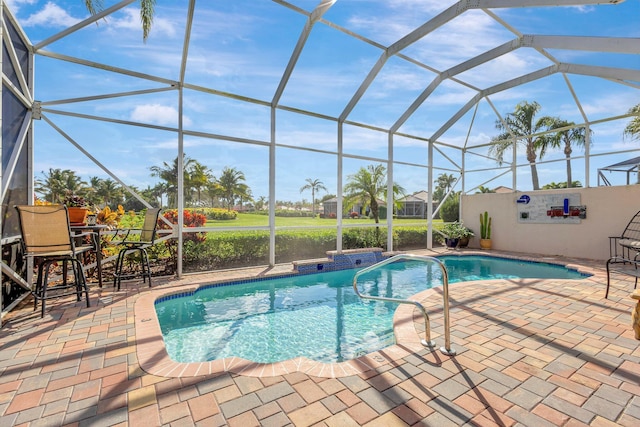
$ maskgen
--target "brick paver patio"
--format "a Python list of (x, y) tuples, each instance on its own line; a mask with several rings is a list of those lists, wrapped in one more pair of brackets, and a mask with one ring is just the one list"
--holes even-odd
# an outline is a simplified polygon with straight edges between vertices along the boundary
[[(50, 302), (43, 320), (28, 301), (5, 318), (0, 334), (0, 426), (118, 425), (145, 426), (165, 425), (240, 426), (404, 426), (513, 425), (536, 426), (640, 426), (640, 342), (634, 339), (629, 312), (636, 302), (628, 297), (634, 285), (628, 277), (615, 275), (609, 299), (605, 299), (604, 261), (564, 260), (596, 272), (594, 276), (578, 280), (513, 279), (453, 284), (450, 288), (453, 357), (404, 342), (361, 359), (358, 374), (346, 375), (312, 365), (284, 365), (282, 373), (234, 361), (211, 374), (175, 373), (168, 376), (151, 373), (153, 365), (141, 366), (139, 359), (145, 344), (156, 339), (138, 325), (136, 302), (147, 295), (190, 284), (207, 283), (224, 277), (264, 274), (262, 268), (185, 277), (180, 280), (155, 279), (154, 289), (128, 282), (119, 293), (109, 287), (91, 289), (91, 308), (71, 300)], [(442, 296), (438, 288), (417, 295), (427, 306), (437, 347), (443, 345)], [(425, 336), (421, 313), (405, 305), (395, 317), (396, 331), (413, 334), (413, 342)]]

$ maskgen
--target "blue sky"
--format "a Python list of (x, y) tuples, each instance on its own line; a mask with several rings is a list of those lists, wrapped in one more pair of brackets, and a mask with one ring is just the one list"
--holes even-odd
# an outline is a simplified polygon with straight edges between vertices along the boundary
[[(89, 120), (45, 110), (46, 116), (124, 182), (142, 188), (155, 184), (148, 167), (172, 161), (177, 156), (178, 136), (178, 98), (176, 90), (56, 104), (56, 101), (165, 87), (179, 78), (188, 0), (158, 0), (150, 38), (143, 44), (137, 2), (42, 48), (47, 52), (130, 70), (162, 80), (129, 76), (41, 56), (36, 58), (36, 96), (49, 109), (106, 118), (111, 121)], [(291, 8), (269, 1), (240, 0), (231, 2), (201, 1), (196, 4), (184, 80), (211, 93), (185, 88), (183, 126), (193, 134), (184, 136), (184, 153), (209, 167), (217, 177), (225, 165), (243, 171), (255, 198), (268, 196), (270, 123), (269, 108), (307, 18), (295, 8), (311, 12), (319, 1), (290, 1)], [(455, 3), (440, 0), (338, 0), (322, 17), (332, 25), (320, 22), (314, 26), (280, 99), (276, 117), (276, 200), (310, 200), (310, 193), (299, 194), (306, 178), (320, 179), (332, 194), (337, 193), (337, 124), (331, 119), (339, 116), (381, 55), (381, 51)], [(370, 129), (391, 127), (438, 73), (516, 38), (517, 34), (625, 37), (640, 38), (640, 0), (629, 0), (617, 5), (470, 10), (443, 25), (389, 59), (346, 120), (364, 125), (344, 125), (344, 176), (357, 172), (357, 168), (388, 158), (387, 133)], [(519, 101), (536, 101), (543, 106), (539, 115), (550, 115), (583, 124), (582, 109), (589, 122), (625, 114), (631, 106), (640, 103), (640, 82), (619, 83), (589, 76), (559, 73), (495, 94), (480, 102), (438, 138), (440, 150), (434, 157), (438, 167), (434, 174), (453, 173), (463, 164), (459, 150), (450, 147), (466, 147), (477, 155), (466, 155), (465, 168), (479, 170), (467, 176), (466, 190), (502, 174), (495, 161), (485, 158), (487, 142), (499, 132), (495, 130), (496, 113), (509, 113)], [(400, 129), (394, 140), (394, 179), (410, 193), (427, 188), (427, 140), (477, 93), (474, 88), (483, 89), (552, 65), (549, 56), (562, 63), (640, 69), (640, 55), (549, 49), (543, 54), (532, 48), (521, 48), (441, 83)], [(14, 0), (7, 2), (32, 43), (36, 45), (88, 17), (83, 1)], [(35, 176), (51, 168), (73, 169), (81, 176), (109, 176), (43, 120), (35, 125)], [(592, 154), (640, 149), (638, 141), (623, 141), (622, 133), (628, 118), (594, 124)], [(538, 164), (541, 185), (565, 180), (564, 161)], [(597, 185), (596, 168), (640, 155), (635, 151), (591, 158), (590, 185)], [(517, 189), (532, 189), (528, 166), (518, 168)], [(584, 159), (572, 160), (574, 180), (585, 182)], [(513, 185), (509, 173), (485, 186)], [(544, 160), (563, 160), (562, 151), (549, 152)], [(251, 104), (231, 97), (215, 95), (219, 92), (257, 101)], [(117, 122), (140, 122), (157, 128), (131, 126)], [(615, 183), (622, 184), (624, 175), (607, 176)], [(336, 28), (343, 28), (363, 37), (351, 37)], [(315, 116), (296, 114), (290, 110), (306, 110)], [(105, 0), (105, 9), (117, 3)]]

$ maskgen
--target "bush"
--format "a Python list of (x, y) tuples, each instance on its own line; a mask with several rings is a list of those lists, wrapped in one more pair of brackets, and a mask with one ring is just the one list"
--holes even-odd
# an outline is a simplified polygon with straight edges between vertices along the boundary
[(216, 233), (208, 233), (203, 241), (185, 241), (183, 248), (183, 259), (186, 271), (209, 271), (224, 268), (240, 267), (249, 265), (268, 264), (269, 233), (262, 231), (242, 231), (244, 232)]
[(193, 213), (197, 213), (205, 216), (207, 220), (233, 220), (237, 219), (238, 212), (234, 210), (229, 210), (221, 208), (199, 208), (195, 209), (184, 209)]
[(336, 230), (290, 230), (281, 232), (276, 235), (276, 262), (279, 263), (289, 262), (297, 260), (316, 258), (325, 256), (327, 251), (335, 250), (336, 246)]
[[(204, 226), (206, 222), (205, 214), (183, 210), (183, 221), (184, 227), (200, 227)], [(206, 233), (183, 232), (183, 238), (184, 244), (183, 249), (186, 247), (188, 242), (193, 242), (194, 244), (204, 242), (206, 238)], [(176, 239), (169, 239), (164, 242), (173, 263), (177, 264), (177, 247), (178, 243)], [(173, 224), (178, 224), (178, 214), (177, 209), (163, 211), (163, 216)], [(158, 229), (171, 229), (163, 220), (159, 219), (158, 222)], [(183, 250), (183, 260), (185, 259)]]
[(387, 237), (386, 228), (375, 227), (377, 228), (360, 228), (343, 230), (343, 249), (355, 249), (371, 247), (376, 247), (386, 249), (387, 247)]
[[(185, 272), (207, 271), (269, 264), (269, 232), (265, 230), (238, 231), (199, 233), (184, 233), (183, 259)], [(275, 240), (276, 263), (284, 263), (298, 260), (311, 259), (325, 256), (327, 251), (336, 250), (336, 229), (316, 229), (314, 230), (285, 230), (277, 232)], [(387, 227), (375, 227), (344, 229), (343, 249), (356, 249), (368, 247), (377, 247), (387, 250)], [(410, 227), (395, 227), (393, 234), (394, 249), (402, 251), (427, 247), (427, 225)], [(169, 258), (169, 262), (165, 262), (167, 272), (176, 265), (177, 246), (175, 240), (172, 239), (154, 246), (150, 254), (151, 258)], [(205, 221), (203, 213), (185, 213), (185, 226), (202, 226)], [(165, 214), (173, 223), (177, 222), (177, 211), (166, 211)], [(434, 241), (439, 241), (438, 234), (434, 233)]]
[[(218, 269), (268, 264), (269, 246), (269, 231), (243, 231), (216, 233), (208, 233), (205, 240), (201, 242), (185, 242), (183, 250), (183, 259), (185, 263), (185, 271), (208, 271)], [(323, 255), (328, 251), (336, 248), (336, 235), (334, 230), (311, 230), (302, 232), (290, 230), (278, 233), (276, 237), (276, 263), (282, 263), (303, 259), (316, 258)]]
[(394, 249), (401, 250), (408, 250), (412, 249), (425, 248), (427, 244), (428, 231), (426, 226), (422, 227), (408, 227), (394, 228)]
[[(308, 211), (292, 210), (276, 210), (275, 216), (280, 217), (311, 217), (311, 218), (315, 217), (314, 213)], [(266, 210), (262, 211), (258, 211), (254, 214), (263, 215), (268, 215), (270, 211)]]
[(444, 222), (453, 222), (458, 221), (459, 217), (459, 194), (457, 193), (452, 195), (445, 200), (440, 210), (440, 216)]
[(238, 212), (234, 210), (221, 209), (215, 208), (210, 208), (207, 213), (207, 219), (214, 220), (233, 220), (237, 219)]

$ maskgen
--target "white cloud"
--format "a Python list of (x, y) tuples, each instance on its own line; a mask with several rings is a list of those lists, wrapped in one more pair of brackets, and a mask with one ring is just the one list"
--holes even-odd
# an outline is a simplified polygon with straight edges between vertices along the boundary
[(384, 0), (383, 3), (388, 4), (391, 8), (401, 10), (409, 10), (413, 13), (419, 11), (426, 13), (436, 13), (442, 11), (456, 0), (443, 1), (441, 0)]
[(42, 10), (31, 15), (26, 19), (21, 21), (21, 25), (24, 27), (36, 26), (57, 27), (68, 27), (74, 25), (82, 19), (78, 18), (75, 18), (70, 15), (63, 9), (57, 5), (49, 1)]
[(579, 5), (577, 6), (570, 6), (573, 8), (577, 9), (578, 12), (583, 13), (590, 13), (595, 11), (596, 10), (594, 6), (586, 5)]
[[(32, 14), (26, 19), (19, 21), (23, 27), (45, 26), (46, 27), (71, 27), (87, 17), (74, 17), (61, 7), (52, 2), (48, 2), (40, 11)], [(141, 32), (142, 28), (139, 8), (124, 8), (119, 15), (112, 14), (99, 21), (99, 27), (104, 28), (108, 31), (127, 30), (137, 34)], [(176, 33), (175, 25), (169, 20), (155, 15), (151, 29), (150, 38), (157, 34), (163, 34), (169, 37), (174, 37)], [(11, 9), (15, 14), (20, 5), (32, 4), (36, 4), (38, 0), (12, 0)]]
[[(133, 121), (137, 121), (145, 123), (149, 123), (167, 126), (177, 126), (178, 120), (178, 112), (175, 108), (161, 105), (159, 104), (143, 104), (135, 107), (130, 118)], [(188, 118), (183, 116), (183, 122), (184, 126), (188, 126), (192, 123)]]
[[(139, 32), (142, 28), (140, 17), (140, 9), (134, 8), (127, 8), (122, 11), (124, 17), (120, 18), (117, 18), (112, 15), (108, 18), (110, 28), (118, 30), (124, 29)], [(176, 34), (175, 28), (171, 21), (160, 17), (156, 16), (153, 21), (150, 34), (150, 38), (155, 34), (164, 34), (170, 37), (174, 37)]]
[(22, 5), (31, 5), (35, 4), (39, 0), (5, 0), (4, 3), (6, 3), (9, 8), (12, 12), (12, 13), (17, 14), (17, 13)]

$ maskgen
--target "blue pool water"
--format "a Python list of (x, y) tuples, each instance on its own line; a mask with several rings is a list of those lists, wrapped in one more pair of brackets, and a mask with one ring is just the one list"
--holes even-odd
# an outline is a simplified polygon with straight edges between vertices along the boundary
[[(394, 344), (392, 321), (397, 304), (359, 299), (351, 287), (356, 270), (339, 271), (299, 276), (265, 279), (230, 285), (201, 287), (194, 295), (157, 301), (155, 305), (168, 354), (173, 360), (181, 362), (201, 362), (235, 356), (262, 363), (276, 362), (302, 356), (322, 362), (337, 362), (352, 359)], [(438, 258), (446, 264), (450, 283), (498, 278), (551, 278), (572, 279), (584, 277), (581, 273), (553, 264), (536, 263), (484, 256), (444, 256)], [(434, 263), (427, 264), (413, 260), (393, 263), (359, 277), (359, 289), (362, 294), (398, 298), (407, 298), (419, 292), (442, 284), (440, 268)]]

